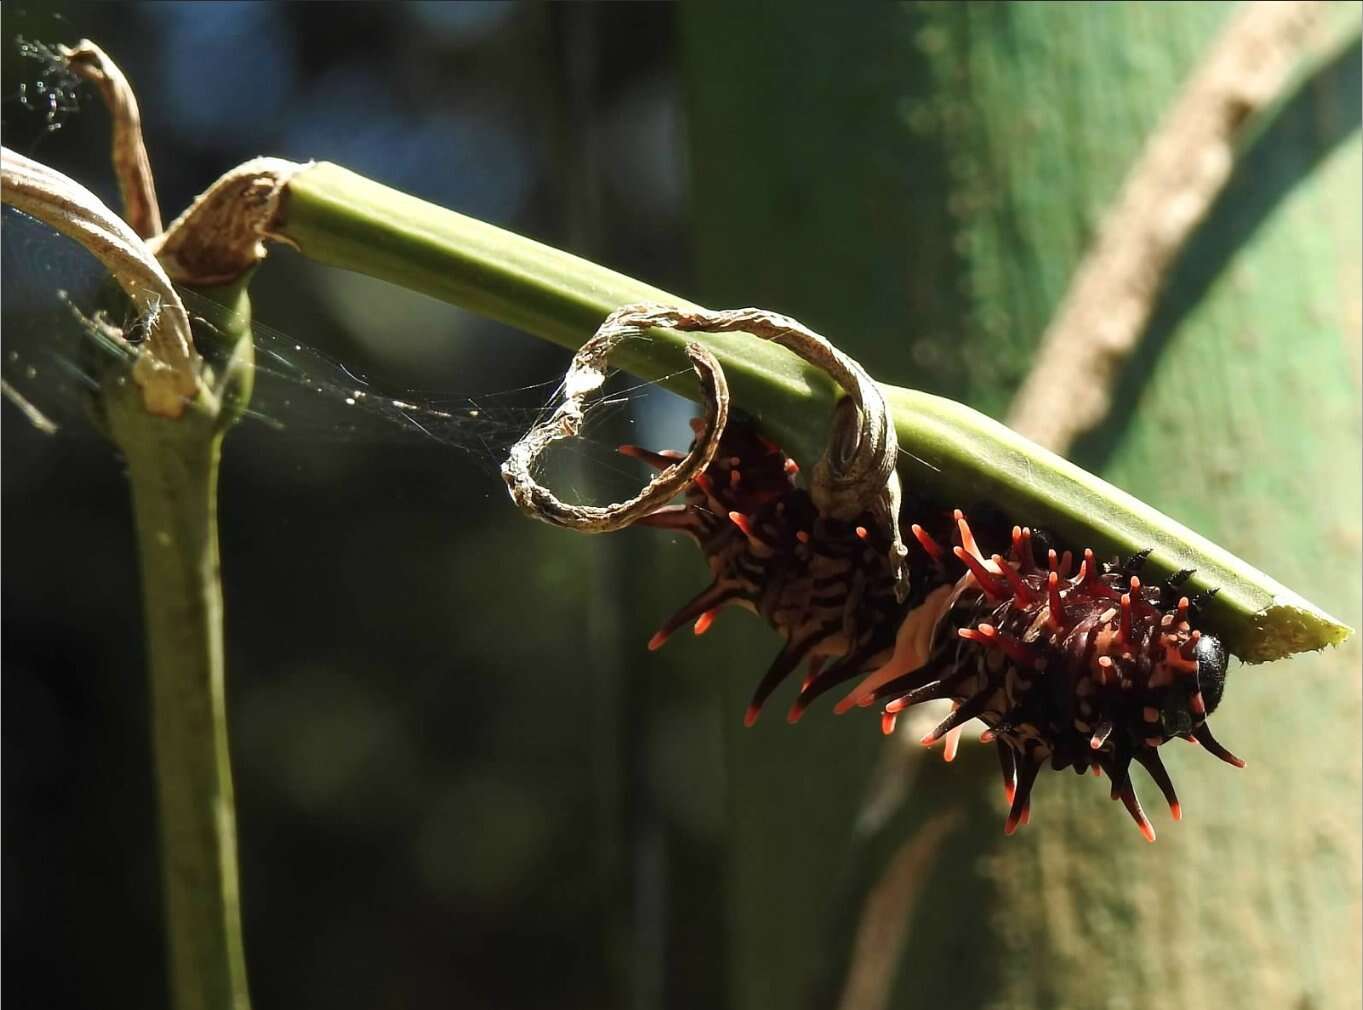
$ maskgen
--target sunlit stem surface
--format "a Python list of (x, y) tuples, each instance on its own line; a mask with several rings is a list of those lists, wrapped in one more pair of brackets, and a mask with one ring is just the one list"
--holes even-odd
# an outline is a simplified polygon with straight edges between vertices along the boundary
[[(886, 386), (901, 447), (901, 474), (908, 487), (964, 508), (985, 501), (1107, 555), (1127, 555), (1152, 547), (1151, 572), (1196, 569), (1189, 591), (1220, 590), (1206, 611), (1204, 625), (1221, 635), (1230, 649), (1247, 661), (1265, 661), (1343, 641), (1351, 630), (1253, 567), (1146, 505), (965, 406), (913, 390)], [(579, 347), (614, 308), (633, 302), (691, 303), (626, 276), (523, 237), (397, 192), (335, 165), (320, 163), (292, 178), (276, 232), (314, 260), (365, 273), (473, 310), (569, 348)], [(741, 334), (702, 337), (726, 369), (736, 406), (755, 417), (798, 458), (811, 460), (821, 452), (836, 390), (828, 378), (783, 349)], [(687, 371), (682, 349), (694, 336), (657, 329), (652, 340), (621, 348), (614, 358), (619, 367), (693, 398), (698, 393)]]

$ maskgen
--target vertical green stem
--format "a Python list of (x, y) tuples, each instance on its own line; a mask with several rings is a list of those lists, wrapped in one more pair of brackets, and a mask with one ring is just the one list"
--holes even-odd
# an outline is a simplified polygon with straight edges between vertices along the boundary
[[(225, 711), (222, 604), (216, 522), (216, 491), (221, 435), (193, 443), (183, 438), (122, 440), (129, 468), (140, 560), (150, 669), (153, 725), (173, 1006), (180, 1010), (243, 1010), (249, 1005), (240, 925), (234, 805)], [(148, 417), (148, 425), (174, 426)]]
[[(229, 336), (229, 356), (214, 370), (227, 377), (219, 400), (203, 394), (176, 420), (147, 414), (128, 369), (122, 362), (105, 370), (99, 404), (109, 434), (125, 457), (131, 489), (140, 564), (148, 653), (171, 999), (174, 1010), (249, 1010), (239, 902), (234, 801), (226, 716), (223, 611), (217, 531), (217, 484), (222, 436), (249, 394), (251, 349), (244, 284), (228, 296), (242, 328)], [(220, 330), (197, 339), (203, 348), (226, 333)]]

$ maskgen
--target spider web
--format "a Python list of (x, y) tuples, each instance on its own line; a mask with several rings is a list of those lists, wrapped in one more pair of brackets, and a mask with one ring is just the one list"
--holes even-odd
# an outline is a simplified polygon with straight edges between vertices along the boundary
[[(561, 368), (548, 378), (516, 388), (471, 394), (390, 386), (310, 346), (308, 342), (255, 320), (252, 324), (255, 365), (252, 397), (238, 429), (285, 445), (306, 459), (320, 448), (373, 443), (397, 448), (443, 446), (483, 473), (495, 476), (511, 445), (555, 408), (560, 400)], [(29, 217), (6, 206), (3, 218), (3, 257), (0, 268), (3, 291), (3, 327), (0, 332), (0, 379), (64, 436), (93, 431), (88, 415), (99, 372), (110, 358), (124, 353), (97, 332), (90, 320), (100, 318), (123, 331), (126, 340), (136, 344), (145, 334), (147, 319), (98, 313), (109, 301), (110, 281), (100, 264), (73, 243)], [(685, 413), (684, 401), (650, 383), (637, 384), (617, 372), (588, 409), (583, 437), (558, 443), (545, 465), (544, 480), (563, 483), (567, 493), (588, 499), (637, 490), (642, 471), (614, 451), (619, 442), (642, 440), (633, 432), (637, 423)], [(180, 290), (187, 310), (194, 323), (226, 331), (233, 322), (227, 309), (193, 292)], [(4, 412), (9, 423), (29, 423), (8, 395)], [(201, 347), (213, 375), (223, 375), (225, 363)]]
[[(73, 72), (59, 55), (56, 46), (19, 33), (5, 37), (0, 67), (3, 71), (3, 87), (0, 91), (0, 120), (3, 124), (6, 146), (34, 157), (48, 138), (56, 134), (83, 109), (92, 88)], [(19, 22), (53, 38), (74, 38), (71, 26), (61, 14), (54, 12), (35, 12), (19, 8), (12, 12)]]
[[(265, 437), (305, 458), (316, 455), (319, 444), (341, 453), (345, 446), (372, 445), (429, 449), (434, 445), (454, 450), (464, 464), (495, 476), (511, 445), (557, 406), (568, 355), (543, 379), (514, 388), (477, 393), (432, 391), (383, 382), (256, 318), (252, 322), (255, 369), (251, 403), (232, 437), (235, 443)], [(80, 321), (108, 301), (109, 276), (91, 255), (42, 224), (6, 206), (3, 217), (3, 335), (0, 339), (0, 376), (5, 382), (5, 419), (46, 430), (48, 421), (65, 437), (93, 432), (88, 415), (101, 356), (121, 352)], [(556, 443), (538, 467), (538, 478), (583, 502), (617, 500), (637, 492), (642, 468), (614, 452), (621, 441), (675, 444), (693, 407), (652, 383), (635, 384), (616, 372), (588, 408), (581, 437)], [(31, 154), (80, 110), (90, 87), (69, 71), (50, 45), (15, 35), (6, 40), (7, 55), (20, 80), (6, 88), (2, 101), (8, 141)], [(180, 293), (191, 318), (223, 330), (232, 326), (226, 309), (183, 288)], [(126, 316), (107, 320), (133, 341), (144, 335), (147, 321)], [(58, 15), (47, 26), (59, 34), (70, 34)], [(638, 434), (664, 426), (668, 434)], [(207, 362), (219, 375), (223, 362)]]

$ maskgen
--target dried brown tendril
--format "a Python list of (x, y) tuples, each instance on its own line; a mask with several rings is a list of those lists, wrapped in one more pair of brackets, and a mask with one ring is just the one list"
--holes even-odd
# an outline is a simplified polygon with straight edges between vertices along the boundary
[(904, 563), (907, 551), (897, 526), (901, 491), (896, 469), (898, 445), (890, 411), (878, 386), (861, 365), (824, 338), (790, 317), (756, 308), (716, 312), (700, 310), (686, 314), (678, 328), (714, 332), (744, 332), (777, 343), (829, 374), (847, 393), (835, 412), (828, 448), (813, 469), (809, 492), (820, 512), (832, 518), (851, 519), (869, 510), (890, 540), (889, 559), (901, 600), (907, 587)]
[(853, 518), (868, 511), (880, 521), (890, 540), (890, 561), (899, 587), (903, 588), (905, 548), (898, 529), (900, 487), (895, 467), (899, 450), (889, 410), (880, 390), (861, 365), (794, 319), (754, 307), (720, 312), (641, 303), (616, 309), (577, 354), (565, 378), (565, 400), (547, 422), (533, 427), (513, 448), (501, 470), (514, 502), (531, 517), (584, 532), (604, 532), (622, 528), (679, 494), (713, 459), (728, 416), (728, 391), (719, 362), (699, 343), (686, 348), (707, 397), (705, 426), (689, 456), (658, 475), (635, 499), (602, 508), (564, 504), (529, 475), (532, 464), (550, 443), (579, 433), (585, 396), (601, 387), (607, 355), (622, 340), (659, 326), (687, 332), (744, 332), (780, 344), (833, 377), (848, 395), (838, 404), (828, 448), (813, 470), (810, 494), (822, 513), (837, 518)]
[(148, 412), (172, 418), (181, 416), (186, 403), (200, 393), (200, 358), (193, 346), (188, 317), (177, 291), (141, 237), (87, 188), (51, 168), (5, 148), (0, 151), (0, 199), (78, 242), (108, 269), (141, 316), (157, 320), (134, 367), (133, 375), (141, 388)]
[(549, 419), (531, 428), (513, 447), (501, 471), (513, 501), (527, 514), (548, 523), (586, 533), (609, 532), (624, 528), (683, 491), (713, 460), (728, 418), (729, 392), (722, 368), (711, 352), (698, 343), (689, 344), (685, 350), (701, 385), (705, 401), (704, 427), (693, 451), (682, 460), (657, 475), (638, 495), (624, 502), (602, 507), (566, 504), (531, 476), (531, 468), (540, 455), (554, 442), (580, 433), (584, 412), (584, 401), (604, 383), (607, 357), (622, 340), (640, 336), (655, 326), (676, 326), (673, 319), (678, 310), (648, 305), (629, 305), (612, 312), (597, 331), (576, 353), (564, 380), (564, 400)]
[(124, 217), (140, 238), (149, 239), (161, 233), (162, 223), (149, 159), (142, 135), (139, 107), (133, 90), (118, 65), (99, 47), (88, 39), (81, 39), (75, 47), (57, 46), (57, 52), (72, 72), (94, 84), (110, 113), (112, 128), (111, 155), (124, 207)]

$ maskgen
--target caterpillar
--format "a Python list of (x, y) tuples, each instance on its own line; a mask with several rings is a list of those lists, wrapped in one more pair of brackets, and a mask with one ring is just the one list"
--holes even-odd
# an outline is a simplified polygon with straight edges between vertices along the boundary
[[(834, 712), (880, 704), (882, 732), (892, 733), (899, 713), (928, 700), (947, 699), (953, 711), (921, 740), (928, 745), (944, 740), (949, 761), (963, 726), (975, 718), (986, 724), (981, 740), (995, 744), (1009, 808), (1003, 830), (1010, 835), (1029, 820), (1032, 789), (1043, 766), (1105, 775), (1144, 837), (1153, 843), (1156, 834), (1133, 789), (1130, 765), (1139, 763), (1162, 792), (1176, 821), (1182, 809), (1158, 748), (1175, 737), (1192, 741), (1237, 768), (1245, 764), (1214, 738), (1206, 719), (1219, 706), (1228, 658), (1218, 638), (1193, 627), (1204, 600), (1181, 592), (1190, 570), (1148, 586), (1139, 577), (1149, 550), (1122, 561), (1099, 562), (1092, 550), (1059, 552), (1041, 530), (906, 500), (899, 515), (909, 549), (907, 594), (898, 594), (886, 551), (889, 534), (867, 514), (849, 522), (822, 516), (797, 481), (800, 465), (746, 422), (732, 419), (711, 464), (688, 485), (682, 502), (654, 511), (634, 523), (684, 534), (696, 541), (711, 571), (711, 583), (664, 622), (648, 644), (654, 651), (688, 622), (702, 635), (724, 606), (738, 606), (756, 613), (783, 635), (784, 645), (758, 683), (743, 720), (752, 726), (770, 695), (803, 664), (806, 671), (787, 720), (796, 723), (818, 696), (861, 677)], [(625, 445), (619, 452), (663, 470), (684, 454)]]

